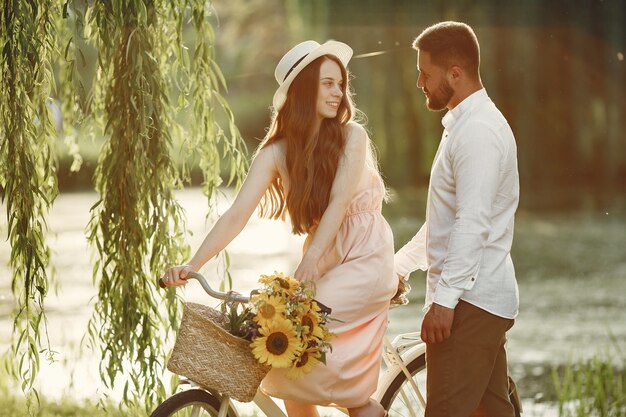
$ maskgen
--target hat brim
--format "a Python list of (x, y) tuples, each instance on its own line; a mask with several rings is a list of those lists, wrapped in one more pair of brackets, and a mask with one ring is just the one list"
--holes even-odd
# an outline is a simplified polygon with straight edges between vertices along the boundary
[(276, 91), (273, 98), (273, 105), (276, 110), (280, 110), (286, 99), (288, 90), (292, 82), (297, 76), (299, 72), (314, 60), (325, 55), (332, 55), (338, 58), (344, 67), (345, 69), (353, 54), (352, 48), (341, 42), (333, 41), (329, 41), (312, 51), (293, 68), (285, 80), (281, 84)]

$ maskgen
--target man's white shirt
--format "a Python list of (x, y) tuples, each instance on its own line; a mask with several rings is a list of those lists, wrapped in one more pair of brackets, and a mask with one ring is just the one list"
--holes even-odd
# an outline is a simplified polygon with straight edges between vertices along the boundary
[(481, 89), (466, 98), (442, 118), (444, 132), (432, 166), (427, 202), (426, 221), (415, 237), (395, 254), (395, 267), (398, 274), (406, 277), (416, 269), (428, 269), (427, 278), (426, 308), (433, 302), (453, 309), (461, 299), (503, 318), (515, 318), (518, 312), (519, 300), (515, 271), (510, 254), (513, 237), (515, 212), (519, 201), (519, 180), (515, 139), (507, 121), (488, 96), (485, 90)]

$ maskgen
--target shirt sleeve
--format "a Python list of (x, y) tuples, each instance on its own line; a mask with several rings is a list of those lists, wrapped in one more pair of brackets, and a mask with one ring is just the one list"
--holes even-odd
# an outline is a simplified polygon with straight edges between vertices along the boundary
[(434, 302), (445, 307), (454, 308), (465, 291), (470, 290), (475, 284), (482, 259), (483, 252), (491, 232), (491, 222), (492, 206), (498, 187), (501, 161), (504, 152), (496, 134), (483, 123), (475, 122), (464, 129), (464, 134), (458, 137), (454, 147), (450, 148), (452, 172), (456, 190), (456, 220), (449, 240), (448, 249), (441, 276), (435, 292)]
[(395, 272), (399, 275), (407, 279), (410, 273), (418, 269), (427, 270), (426, 237), (427, 223), (424, 223), (415, 236), (396, 253), (394, 258)]

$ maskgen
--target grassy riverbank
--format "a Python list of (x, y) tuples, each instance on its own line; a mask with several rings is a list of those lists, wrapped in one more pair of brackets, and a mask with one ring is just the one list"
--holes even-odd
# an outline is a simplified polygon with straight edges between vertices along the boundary
[[(580, 416), (593, 417), (626, 417), (626, 373), (622, 356), (620, 366), (614, 366), (614, 358), (596, 356), (586, 361), (582, 361), (553, 369), (551, 379), (544, 380), (547, 397), (539, 404), (525, 400), (525, 417), (576, 417)], [(95, 417), (114, 416), (138, 417), (146, 414), (141, 411), (122, 412), (116, 409), (114, 403), (106, 402), (78, 401), (68, 396), (56, 401), (50, 401), (44, 397), (41, 401), (41, 406), (35, 406), (33, 415), (39, 417), (73, 417), (86, 416)], [(27, 409), (24, 398), (18, 393), (12, 392), (9, 388), (10, 381), (0, 377), (0, 409), (5, 417), (22, 417), (26, 415)]]
[[(82, 417), (86, 416), (93, 417), (121, 417), (126, 416), (130, 417), (139, 416), (142, 414), (130, 414), (117, 410), (112, 402), (106, 402), (98, 405), (97, 400), (91, 401), (78, 401), (74, 398), (68, 397), (64, 397), (58, 400), (51, 400), (45, 397), (40, 397), (40, 404), (32, 404), (33, 416), (42, 417)], [(24, 417), (28, 415), (28, 407), (25, 399), (21, 392), (12, 388), (15, 386), (15, 382), (9, 379), (3, 372), (0, 377), (0, 412), (3, 417)], [(106, 409), (102, 408), (106, 405)]]

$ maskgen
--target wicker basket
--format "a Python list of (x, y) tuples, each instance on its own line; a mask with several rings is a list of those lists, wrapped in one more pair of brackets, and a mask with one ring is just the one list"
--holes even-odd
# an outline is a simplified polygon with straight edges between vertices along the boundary
[(220, 326), (223, 318), (222, 313), (210, 307), (194, 303), (186, 303), (181, 324), (173, 350), (167, 366), (169, 370), (177, 374), (182, 375), (205, 387), (214, 389), (239, 401), (246, 402), (252, 401), (262, 380), (269, 370), (269, 366), (261, 365), (254, 357), (249, 346), (250, 342), (230, 334)]

